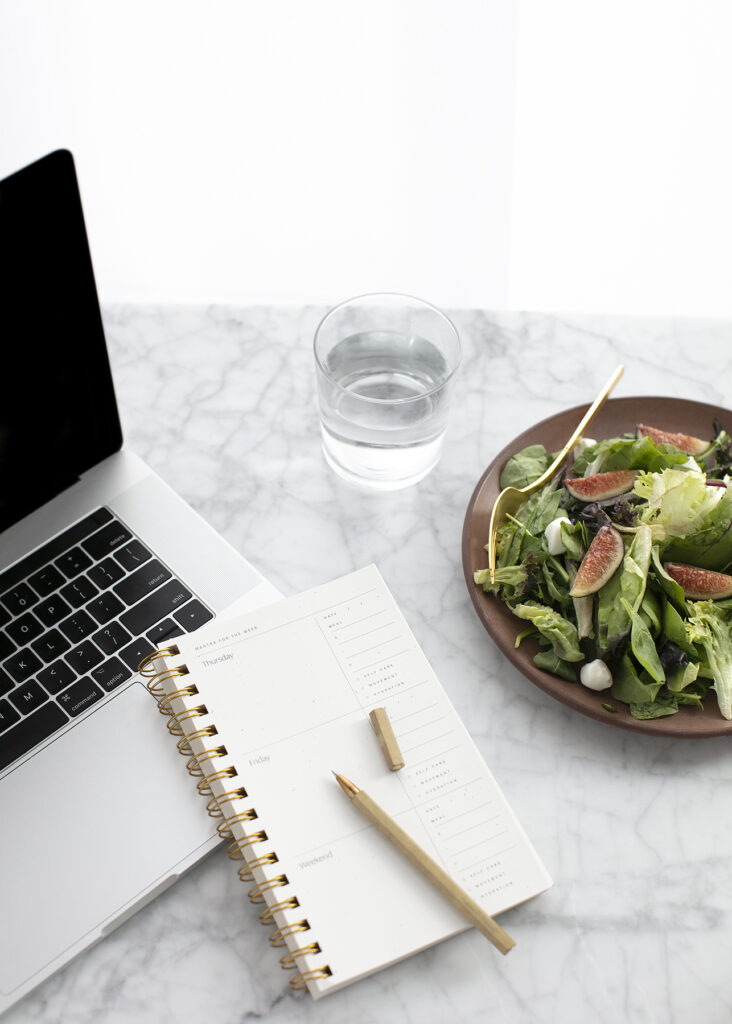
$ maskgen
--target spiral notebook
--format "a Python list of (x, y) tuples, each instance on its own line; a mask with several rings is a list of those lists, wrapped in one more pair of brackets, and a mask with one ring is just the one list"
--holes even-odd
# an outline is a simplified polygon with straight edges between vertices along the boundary
[[(219, 818), (219, 833), (230, 839), (229, 856), (233, 860), (284, 967), (293, 969), (292, 988), (307, 988), (315, 999), (468, 928), (464, 919), (347, 801), (331, 774), (334, 769), (357, 781), (491, 916), (545, 891), (552, 882), (423, 654), (377, 569), (372, 565), (333, 582), (234, 619), (214, 622), (170, 644), (143, 671), (212, 816)], [(385, 706), (406, 763), (398, 773), (387, 770), (368, 715), (375, 706)], [(497, 955), (486, 943), (486, 956)]]

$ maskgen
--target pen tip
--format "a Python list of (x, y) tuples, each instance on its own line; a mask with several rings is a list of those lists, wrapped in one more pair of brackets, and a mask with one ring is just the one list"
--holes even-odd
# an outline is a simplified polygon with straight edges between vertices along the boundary
[(349, 797), (353, 797), (359, 791), (358, 787), (344, 776), (332, 770), (336, 780), (342, 789)]

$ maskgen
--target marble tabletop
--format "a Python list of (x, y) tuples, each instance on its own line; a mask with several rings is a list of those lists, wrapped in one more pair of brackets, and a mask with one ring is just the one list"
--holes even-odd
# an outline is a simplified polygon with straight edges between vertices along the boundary
[(473, 612), (461, 568), (461, 531), (466, 505), (483, 468), (514, 435), (550, 414), (591, 399), (619, 361), (627, 368), (616, 395), (673, 394), (732, 407), (732, 323), (453, 311), (465, 348), (442, 460), (432, 474), (415, 487), (391, 493), (365, 493), (339, 480), (326, 465), (320, 451), (310, 347), (321, 308), (203, 308), (117, 306), (104, 309), (126, 445), (144, 458), (287, 596), (375, 561), (555, 882), (549, 892), (500, 916), (518, 946), (503, 958), (475, 931), (457, 937), (320, 1001), (292, 993), (223, 849), (6, 1014), (4, 1024), (71, 1022), (75, 1024), (237, 1024), (244, 1021), (418, 1024), (483, 1021), (582, 1024), (728, 1022), (732, 1016), (732, 749), (726, 739), (673, 740), (630, 733), (580, 716), (529, 684), (496, 649)]

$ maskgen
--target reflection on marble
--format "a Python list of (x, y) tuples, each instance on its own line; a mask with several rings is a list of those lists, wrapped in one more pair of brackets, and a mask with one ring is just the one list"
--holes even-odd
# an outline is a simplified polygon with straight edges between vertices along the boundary
[(546, 894), (501, 916), (518, 947), (503, 959), (475, 932), (458, 937), (317, 1003), (293, 994), (223, 850), (9, 1012), (6, 1024), (71, 1021), (77, 1024), (232, 1024), (248, 1020), (412, 1024), (480, 1021), (579, 1024), (729, 1022), (732, 1012), (729, 976), (732, 953), (732, 752), (726, 739), (672, 741), (628, 733), (579, 716), (533, 687), (497, 652), (472, 610), (462, 573), (460, 549), (464, 508), (485, 465), (517, 433), (544, 417), (592, 398), (619, 361), (627, 366), (616, 395), (672, 394), (732, 406), (732, 323), (454, 312), (466, 348), (442, 461), (428, 479), (408, 490), (382, 494), (363, 493), (330, 472), (320, 453), (309, 345), (322, 309), (113, 307), (104, 312), (126, 441), (287, 595), (375, 561), (556, 883)]

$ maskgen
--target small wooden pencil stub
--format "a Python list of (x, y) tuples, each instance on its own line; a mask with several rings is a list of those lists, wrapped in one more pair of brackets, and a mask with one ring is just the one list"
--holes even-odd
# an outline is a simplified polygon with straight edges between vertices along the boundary
[(377, 707), (370, 712), (369, 717), (375, 732), (387, 766), (392, 771), (396, 771), (404, 767), (405, 762), (394, 733), (386, 711), (384, 707)]

